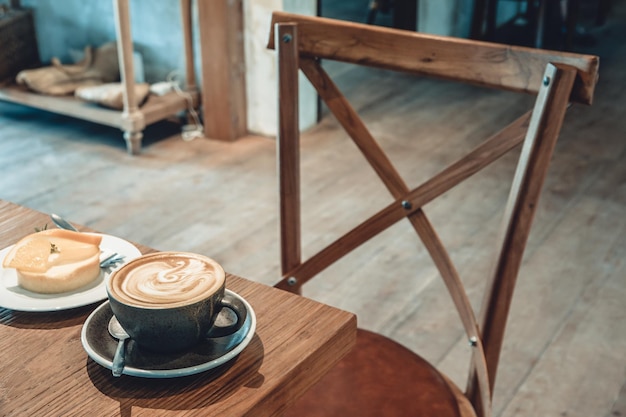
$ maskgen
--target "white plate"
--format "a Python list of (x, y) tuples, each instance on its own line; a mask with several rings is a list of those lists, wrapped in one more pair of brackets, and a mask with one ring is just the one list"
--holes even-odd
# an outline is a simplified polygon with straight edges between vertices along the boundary
[[(143, 351), (136, 346), (132, 340), (126, 342), (124, 375), (148, 378), (171, 378), (187, 376), (211, 370), (228, 363), (240, 354), (250, 342), (254, 336), (256, 327), (256, 316), (250, 304), (241, 296), (227, 289), (226, 292), (240, 299), (247, 309), (247, 317), (241, 328), (233, 334), (217, 338), (208, 338), (201, 341), (195, 346), (186, 351), (178, 353), (160, 353)], [(113, 314), (108, 300), (90, 314), (83, 326), (81, 333), (81, 340), (83, 347), (90, 358), (103, 367), (111, 369), (114, 355), (118, 342), (108, 332), (108, 323)]]
[[(19, 311), (40, 312), (63, 310), (74, 308), (94, 303), (107, 298), (105, 280), (109, 273), (101, 271), (100, 277), (96, 281), (85, 287), (80, 288), (74, 291), (57, 294), (38, 294), (19, 287), (17, 283), (17, 275), (15, 269), (0, 267), (0, 307)], [(120, 265), (140, 256), (142, 252), (129, 242), (114, 236), (102, 234), (101, 249), (113, 251), (125, 256), (124, 260)], [(0, 251), (0, 265), (9, 251), (14, 245)]]

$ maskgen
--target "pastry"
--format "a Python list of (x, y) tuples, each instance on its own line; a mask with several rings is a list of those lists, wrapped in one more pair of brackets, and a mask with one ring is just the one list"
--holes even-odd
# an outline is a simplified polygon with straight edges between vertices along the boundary
[(18, 285), (27, 290), (39, 293), (51, 294), (71, 291), (87, 285), (97, 279), (100, 275), (100, 268), (99, 264), (101, 236), (93, 234), (83, 233), (59, 229), (50, 229), (28, 235), (19, 241), (8, 253), (3, 261), (3, 267), (16, 269), (18, 280)]

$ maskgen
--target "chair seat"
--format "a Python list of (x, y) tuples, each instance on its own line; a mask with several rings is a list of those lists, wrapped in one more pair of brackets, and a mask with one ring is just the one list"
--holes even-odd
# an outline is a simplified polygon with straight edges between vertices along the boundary
[(360, 329), (357, 333), (357, 342), (352, 351), (345, 357), (292, 407), (287, 410), (284, 415), (290, 417), (319, 417), (348, 416), (369, 417), (419, 416), (458, 417), (475, 416), (460, 390), (450, 382), (431, 365), (418, 355), (390, 339), (372, 332)]

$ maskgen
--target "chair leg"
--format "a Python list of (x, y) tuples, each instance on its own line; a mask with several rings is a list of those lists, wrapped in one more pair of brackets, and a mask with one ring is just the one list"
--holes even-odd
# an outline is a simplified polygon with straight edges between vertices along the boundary
[(486, 0), (474, 0), (474, 4), (472, 12), (472, 19), (470, 33), (470, 38), (479, 40), (484, 38), (484, 34), (485, 12)]
[(367, 15), (366, 22), (368, 24), (373, 24), (375, 21), (377, 14), (379, 6), (377, 0), (373, 0), (370, 4)]
[(418, 0), (396, 0), (393, 5), (393, 24), (394, 28), (415, 31), (417, 30), (417, 20)]
[(596, 19), (596, 25), (601, 26), (605, 24), (606, 23), (606, 19), (611, 7), (611, 0), (599, 0)]
[(536, 18), (535, 41), (535, 48), (543, 48), (545, 39), (545, 14), (546, 2), (543, 0), (540, 3), (536, 12)]
[(566, 19), (565, 26), (565, 33), (564, 48), (567, 50), (571, 49), (573, 43), (573, 39), (576, 34), (580, 5), (580, 0), (567, 0), (567, 7), (565, 19)]
[(487, 0), (486, 19), (485, 39), (489, 41), (494, 41), (495, 39), (497, 13), (498, 1), (496, 0)]

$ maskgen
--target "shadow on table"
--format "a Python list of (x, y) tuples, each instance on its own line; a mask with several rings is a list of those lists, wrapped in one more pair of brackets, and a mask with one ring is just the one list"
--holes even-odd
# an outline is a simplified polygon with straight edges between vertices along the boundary
[(110, 370), (99, 365), (90, 359), (87, 360), (87, 372), (95, 387), (105, 395), (120, 402), (120, 417), (130, 417), (132, 406), (147, 409), (188, 410), (201, 408), (224, 401), (238, 391), (241, 387), (256, 388), (260, 387), (264, 381), (264, 376), (258, 372), (264, 357), (264, 345), (256, 334), (249, 344), (237, 358), (215, 369), (194, 375), (176, 378), (158, 379), (141, 378), (124, 375), (119, 378), (113, 377)]
[(27, 329), (57, 329), (75, 326), (83, 324), (87, 317), (102, 301), (97, 303), (67, 310), (42, 312), (28, 312), (14, 311), (0, 308), (0, 321), (12, 327)]

